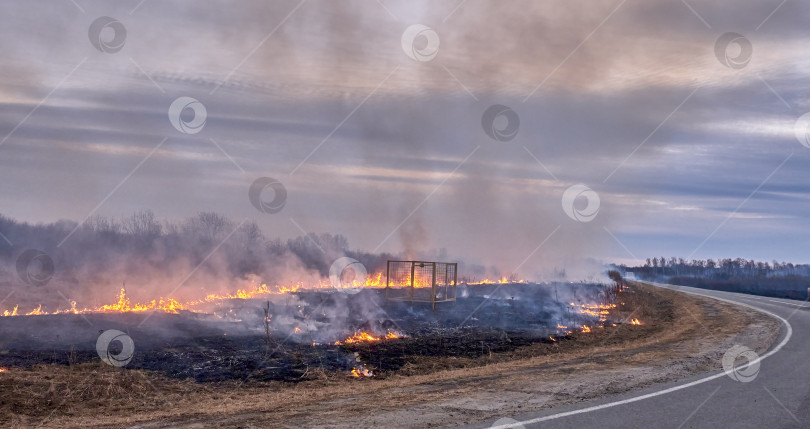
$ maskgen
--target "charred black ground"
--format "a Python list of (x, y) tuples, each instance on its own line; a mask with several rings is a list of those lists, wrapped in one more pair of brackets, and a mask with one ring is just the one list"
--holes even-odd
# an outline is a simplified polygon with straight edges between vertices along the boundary
[[(429, 304), (385, 301), (383, 290), (365, 290), (353, 295), (334, 291), (310, 291), (272, 297), (272, 300), (233, 300), (210, 310), (212, 314), (185, 312), (179, 314), (141, 313), (29, 316), (0, 318), (0, 367), (27, 367), (44, 363), (70, 364), (99, 360), (95, 341), (103, 330), (116, 329), (127, 333), (135, 342), (135, 354), (126, 368), (155, 370), (177, 378), (191, 378), (202, 382), (238, 379), (295, 381), (310, 379), (327, 372), (366, 368), (380, 378), (397, 371), (417, 359), (435, 357), (469, 359), (510, 351), (531, 344), (566, 340), (565, 330), (558, 329), (558, 324), (574, 327), (600, 325), (599, 319), (577, 312), (578, 305), (604, 303), (608, 287), (600, 284), (552, 283), (460, 286), (458, 300), (453, 303), (443, 303), (434, 310)], [(358, 330), (381, 336), (391, 331), (401, 338), (368, 343), (334, 345)], [(121, 345), (113, 341), (110, 351), (116, 354)]]

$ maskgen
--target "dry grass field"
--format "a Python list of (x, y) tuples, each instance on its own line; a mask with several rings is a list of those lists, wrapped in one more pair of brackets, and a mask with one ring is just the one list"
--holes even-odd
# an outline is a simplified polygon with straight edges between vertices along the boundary
[(12, 427), (273, 427), (355, 427), (384, 426), (411, 427), (442, 426), (475, 422), (502, 415), (590, 399), (612, 393), (623, 392), (720, 368), (721, 355), (733, 344), (743, 344), (759, 352), (766, 350), (777, 336), (779, 323), (761, 314), (711, 300), (638, 284), (623, 294), (623, 302), (610, 317), (616, 320), (640, 319), (643, 325), (621, 324), (574, 333), (555, 342), (530, 344), (507, 353), (488, 353), (477, 358), (415, 357), (397, 372), (381, 379), (348, 377), (345, 373), (320, 372), (315, 379), (297, 383), (241, 381), (206, 383), (174, 379), (146, 371), (112, 367), (99, 362), (74, 365), (43, 365), (28, 369), (10, 368), (0, 374), (0, 425)]

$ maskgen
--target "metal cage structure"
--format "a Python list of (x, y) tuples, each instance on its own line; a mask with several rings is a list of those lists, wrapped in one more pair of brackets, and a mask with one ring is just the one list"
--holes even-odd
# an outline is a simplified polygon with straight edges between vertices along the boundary
[(430, 302), (435, 310), (436, 303), (456, 301), (457, 295), (457, 263), (425, 261), (387, 261), (385, 297), (388, 301)]

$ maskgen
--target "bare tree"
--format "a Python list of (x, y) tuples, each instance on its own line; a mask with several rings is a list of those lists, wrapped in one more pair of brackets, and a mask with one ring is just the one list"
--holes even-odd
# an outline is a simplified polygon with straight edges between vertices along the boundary
[(131, 217), (124, 219), (123, 224), (124, 231), (136, 238), (146, 241), (149, 241), (161, 235), (162, 231), (162, 226), (156, 219), (154, 213), (150, 210), (142, 210), (134, 213)]
[(184, 232), (189, 233), (190, 235), (199, 237), (206, 241), (211, 242), (216, 240), (226, 230), (232, 227), (232, 222), (222, 215), (214, 212), (200, 212), (194, 217), (190, 218), (185, 221), (183, 226)]
[(85, 223), (92, 231), (102, 234), (118, 234), (122, 232), (122, 225), (113, 218), (100, 215), (96, 215), (89, 218)]
[(244, 248), (252, 250), (259, 246), (265, 239), (263, 234), (260, 228), (254, 220), (243, 224), (239, 232), (240, 241)]

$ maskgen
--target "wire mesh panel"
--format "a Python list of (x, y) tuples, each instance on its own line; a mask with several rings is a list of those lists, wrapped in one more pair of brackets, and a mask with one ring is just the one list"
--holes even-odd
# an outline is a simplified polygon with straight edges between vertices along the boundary
[(435, 289), (434, 294), (437, 301), (446, 300), (455, 300), (456, 296), (456, 284), (457, 274), (456, 272), (457, 264), (453, 263), (448, 263), (436, 262), (435, 279)]
[(430, 302), (435, 306), (435, 302), (455, 301), (456, 297), (457, 269), (457, 264), (453, 263), (422, 261), (388, 261), (387, 270), (386, 299), (416, 302)]

